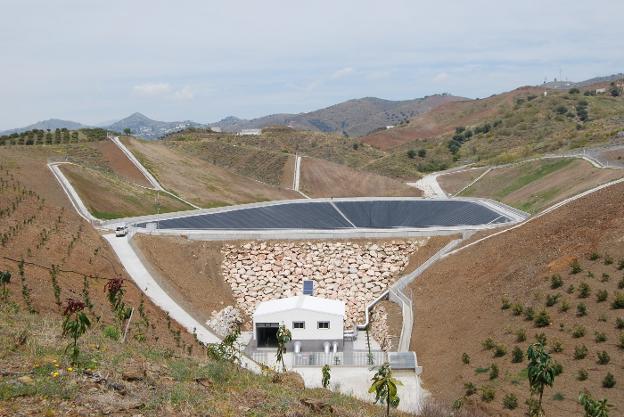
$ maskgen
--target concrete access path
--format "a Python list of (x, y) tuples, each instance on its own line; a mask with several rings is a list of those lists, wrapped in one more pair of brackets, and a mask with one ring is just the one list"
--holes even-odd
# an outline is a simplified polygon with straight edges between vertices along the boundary
[[(136, 285), (154, 304), (167, 313), (190, 333), (195, 333), (199, 341), (206, 344), (219, 343), (222, 339), (199, 322), (186, 311), (168, 294), (159, 286), (157, 282), (146, 268), (130, 243), (131, 236), (121, 237), (117, 237), (111, 233), (103, 236), (108, 242), (121, 263)], [(259, 374), (261, 370), (259, 365), (246, 356), (241, 356), (241, 363), (243, 367)]]
[(91, 223), (91, 224), (96, 225), (100, 224), (101, 220), (94, 217), (83, 203), (74, 187), (61, 170), (59, 166), (64, 164), (69, 165), (77, 165), (70, 162), (52, 162), (47, 164), (48, 167), (69, 199), (79, 216)]

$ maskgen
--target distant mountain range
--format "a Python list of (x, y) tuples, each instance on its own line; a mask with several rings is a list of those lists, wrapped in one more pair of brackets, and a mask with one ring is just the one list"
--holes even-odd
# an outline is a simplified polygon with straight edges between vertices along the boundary
[(397, 125), (417, 115), (450, 101), (466, 100), (468, 99), (445, 94), (440, 94), (412, 100), (396, 101), (387, 100), (371, 97), (350, 100), (325, 108), (311, 112), (296, 114), (275, 114), (249, 120), (231, 116), (209, 126), (232, 132), (243, 129), (258, 128), (274, 125), (284, 125), (295, 129), (328, 132), (344, 133), (350, 136), (360, 136), (390, 125)]
[[(189, 128), (218, 128), (227, 132), (235, 132), (245, 129), (262, 128), (275, 125), (283, 125), (295, 129), (344, 134), (357, 137), (366, 135), (374, 131), (384, 129), (388, 126), (396, 126), (416, 116), (427, 112), (448, 102), (465, 101), (470, 99), (446, 94), (439, 94), (410, 100), (394, 101), (371, 97), (350, 100), (318, 110), (296, 114), (285, 113), (270, 115), (252, 119), (243, 119), (233, 116), (227, 117), (215, 123), (201, 124), (189, 120), (183, 121), (166, 122), (151, 119), (140, 113), (135, 113), (121, 120), (108, 124), (99, 124), (98, 127), (118, 132), (130, 129), (134, 135), (147, 139), (157, 139), (171, 133)], [(94, 127), (71, 121), (56, 119), (50, 119), (27, 126), (0, 132), (0, 136), (35, 129), (49, 129), (66, 128), (71, 130), (89, 127)], [(623, 73), (594, 78), (580, 82), (556, 81), (542, 84), (540, 87), (563, 89), (613, 81), (624, 78)]]
[(61, 129), (65, 128), (69, 130), (74, 130), (86, 127), (88, 127), (83, 124), (71, 121), (58, 119), (47, 119), (49, 120), (40, 121), (30, 125), (21, 128), (17, 128), (4, 131), (0, 131), (0, 135), (9, 135), (15, 133), (19, 133), (30, 130), (44, 130), (51, 129), (49, 130)]

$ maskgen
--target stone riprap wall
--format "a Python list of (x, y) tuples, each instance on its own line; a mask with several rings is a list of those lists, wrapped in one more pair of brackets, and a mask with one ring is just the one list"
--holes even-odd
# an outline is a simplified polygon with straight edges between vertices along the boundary
[(359, 243), (355, 242), (312, 242), (298, 241), (281, 243), (267, 242), (246, 243), (239, 246), (225, 245), (222, 250), (223, 255), (222, 270), (224, 279), (230, 286), (237, 303), (237, 307), (251, 317), (258, 302), (274, 299), (284, 298), (301, 294), (303, 280), (315, 280), (315, 296), (332, 299), (338, 299), (345, 302), (347, 311), (345, 321), (346, 328), (352, 328), (354, 324), (363, 322), (365, 309), (368, 304), (383, 293), (395, 279), (399, 277), (408, 263), (410, 256), (428, 241), (426, 237), (422, 239)]

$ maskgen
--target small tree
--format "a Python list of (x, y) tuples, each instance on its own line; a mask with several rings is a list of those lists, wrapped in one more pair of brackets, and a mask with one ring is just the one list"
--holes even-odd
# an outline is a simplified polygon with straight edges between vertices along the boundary
[(284, 353), (286, 353), (286, 346), (292, 339), (292, 335), (289, 329), (283, 324), (279, 326), (277, 333), (277, 344), (276, 361), (279, 369), (279, 364), (281, 363), (283, 372), (285, 372), (286, 368), (284, 360)]
[(9, 293), (9, 289), (7, 288), (7, 284), (9, 284), (11, 279), (11, 273), (8, 271), (0, 271), (0, 276), (1, 292), (0, 297), (5, 304), (8, 300)]
[(609, 409), (613, 407), (611, 404), (609, 404), (607, 399), (598, 400), (594, 400), (589, 393), (585, 392), (580, 394), (579, 399), (579, 403), (583, 406), (585, 413), (585, 417), (608, 417)]
[(63, 331), (62, 335), (65, 337), (70, 337), (73, 341), (66, 347), (65, 352), (71, 348), (71, 363), (76, 364), (79, 354), (78, 339), (87, 331), (91, 324), (88, 318), (82, 310), (85, 308), (85, 303), (69, 298), (66, 302), (66, 306), (63, 315), (65, 316), (62, 327)]
[(556, 374), (556, 366), (548, 353), (544, 350), (544, 346), (540, 343), (536, 343), (529, 346), (527, 353), (528, 363), (528, 376), (531, 392), (531, 397), (535, 394), (539, 395), (538, 400), (534, 407), (530, 406), (529, 413), (529, 417), (538, 417), (544, 415), (542, 404), (544, 390), (546, 386), (552, 387)]
[(125, 320), (130, 316), (131, 309), (125, 306), (125, 304), (123, 300), (125, 292), (123, 285), (123, 278), (115, 278), (109, 280), (105, 285), (105, 290), (107, 294), (107, 298), (111, 306), (111, 308), (115, 317), (121, 326)]
[(329, 386), (331, 377), (330, 370), (330, 366), (326, 364), (325, 364), (322, 369), (322, 386), (327, 389)]
[(125, 133), (123, 134), (130, 135), (132, 133), (132, 129), (128, 128), (124, 128), (123, 132)]
[(401, 399), (398, 397), (397, 386), (403, 384), (392, 376), (392, 371), (390, 365), (386, 361), (378, 370), (372, 379), (372, 384), (369, 389), (369, 393), (375, 393), (375, 403), (386, 404), (386, 417), (390, 416), (390, 407), (397, 408)]

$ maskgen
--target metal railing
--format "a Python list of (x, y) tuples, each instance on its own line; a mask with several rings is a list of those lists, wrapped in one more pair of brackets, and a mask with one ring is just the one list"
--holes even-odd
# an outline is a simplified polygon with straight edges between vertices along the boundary
[(372, 351), (370, 354), (366, 351), (353, 351), (351, 352), (336, 352), (338, 353), (311, 352), (293, 353), (293, 367), (300, 367), (311, 366), (316, 367), (326, 365), (334, 366), (357, 367), (364, 367), (379, 366), (386, 362), (387, 358), (386, 353), (382, 351)]

